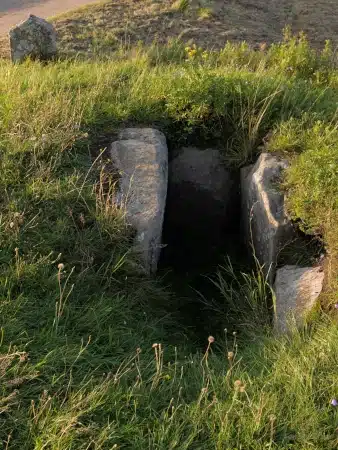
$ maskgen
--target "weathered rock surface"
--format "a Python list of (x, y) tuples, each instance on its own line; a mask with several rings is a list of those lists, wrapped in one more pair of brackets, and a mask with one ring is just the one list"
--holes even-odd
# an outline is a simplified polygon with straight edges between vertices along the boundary
[(56, 32), (54, 26), (45, 20), (31, 14), (28, 19), (9, 31), (10, 40), (11, 58), (13, 62), (20, 62), (29, 57), (35, 59), (48, 60), (54, 58), (57, 53), (57, 42)]
[(231, 173), (224, 167), (221, 156), (220, 151), (216, 149), (209, 149), (203, 150), (192, 147), (182, 148), (179, 154), (170, 164), (170, 182), (175, 185), (180, 185), (183, 183), (188, 183), (193, 186), (196, 190), (203, 190), (210, 193), (210, 197), (221, 202), (223, 204), (230, 200), (228, 196), (232, 181)]
[(278, 188), (277, 184), (282, 172), (287, 166), (287, 162), (271, 154), (263, 153), (254, 165), (248, 166), (241, 169), (242, 216), (242, 223), (247, 242), (253, 244), (256, 256), (261, 264), (264, 265), (264, 270), (270, 282), (273, 282), (275, 271), (275, 266), (279, 250), (292, 238), (293, 230), (290, 220), (286, 216), (284, 208), (284, 196)]
[(289, 327), (294, 325), (301, 326), (307, 315), (310, 312), (322, 290), (324, 277), (324, 273), (320, 267), (313, 268), (309, 267), (303, 268), (289, 265), (281, 268), (276, 271), (275, 289), (276, 302), (275, 321), (274, 326), (276, 331), (283, 333), (288, 331)]
[(111, 147), (111, 157), (114, 165), (120, 174), (119, 187), (119, 196), (118, 201), (121, 207), (125, 208), (127, 222), (136, 229), (135, 248), (140, 254), (140, 258), (146, 272), (151, 273), (156, 271), (161, 248), (161, 238), (167, 191), (168, 169), (168, 151), (165, 136), (158, 130), (149, 128), (139, 129), (124, 129), (119, 135), (119, 140), (113, 143)]
[(207, 261), (215, 263), (215, 255), (220, 251), (219, 247), (227, 238), (225, 230), (227, 220), (232, 220), (234, 215), (230, 213), (230, 204), (239, 204), (239, 182), (235, 186), (234, 175), (224, 166), (220, 151), (216, 149), (207, 149), (203, 150), (192, 147), (180, 149), (179, 154), (169, 163), (169, 185), (166, 218), (165, 239), (167, 246), (164, 250), (164, 256), (169, 265), (176, 268), (181, 265), (187, 265), (195, 266), (208, 265)]

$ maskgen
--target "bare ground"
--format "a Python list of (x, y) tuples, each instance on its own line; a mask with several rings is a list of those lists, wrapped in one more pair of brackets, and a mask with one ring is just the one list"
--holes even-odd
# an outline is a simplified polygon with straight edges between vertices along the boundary
[[(193, 41), (198, 45), (205, 47), (219, 48), (224, 46), (227, 40), (238, 41), (246, 41), (251, 45), (281, 41), (283, 27), (288, 24), (294, 32), (305, 31), (314, 46), (321, 47), (329, 38), (336, 47), (338, 43), (338, 13), (336, 13), (336, 0), (191, 0), (186, 12), (178, 8), (179, 1), (169, 0), (111, 0), (100, 4), (90, 5), (58, 17), (53, 20), (58, 31), (61, 49), (67, 54), (92, 51), (97, 46), (105, 48), (109, 51), (121, 43), (151, 42), (155, 39), (163, 43), (174, 37), (179, 37), (185, 41)], [(0, 42), (0, 54), (4, 55), (8, 54), (7, 38), (3, 38)]]

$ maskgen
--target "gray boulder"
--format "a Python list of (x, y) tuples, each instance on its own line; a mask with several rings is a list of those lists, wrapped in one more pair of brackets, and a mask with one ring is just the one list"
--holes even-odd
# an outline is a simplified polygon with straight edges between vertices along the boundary
[(242, 215), (242, 223), (245, 236), (247, 242), (253, 245), (258, 261), (264, 266), (264, 270), (270, 282), (273, 282), (278, 253), (285, 244), (292, 239), (293, 229), (291, 222), (286, 216), (284, 208), (284, 195), (278, 188), (278, 182), (281, 176), (282, 171), (287, 168), (287, 164), (285, 160), (280, 159), (276, 156), (268, 153), (262, 153), (255, 164), (245, 167), (241, 171)]
[(11, 58), (13, 62), (20, 62), (29, 57), (33, 59), (48, 60), (53, 58), (57, 55), (56, 32), (54, 26), (45, 20), (31, 14), (28, 19), (9, 31), (10, 42)]
[(315, 305), (316, 301), (322, 290), (324, 277), (324, 273), (320, 267), (313, 268), (309, 267), (301, 268), (297, 266), (288, 265), (281, 268), (276, 271), (276, 277), (274, 289), (275, 293), (275, 318), (274, 327), (277, 332), (284, 333), (288, 331), (291, 326), (301, 326), (306, 318), (307, 315)]
[(135, 249), (139, 254), (143, 267), (148, 274), (156, 271), (161, 249), (161, 242), (163, 221), (166, 201), (168, 173), (168, 151), (165, 137), (159, 130), (147, 128), (139, 129), (124, 129), (119, 135), (119, 140), (113, 143), (111, 147), (111, 156), (113, 164), (120, 175), (119, 183), (118, 202), (121, 207), (125, 208), (126, 221), (136, 229)]

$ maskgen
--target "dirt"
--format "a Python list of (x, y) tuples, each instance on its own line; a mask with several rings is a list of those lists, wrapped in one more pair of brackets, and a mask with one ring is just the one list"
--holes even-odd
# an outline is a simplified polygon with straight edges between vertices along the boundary
[(30, 13), (44, 18), (56, 15), (75, 8), (89, 3), (89, 0), (1, 0), (0, 5), (0, 34), (8, 32), (10, 28), (26, 18)]
[[(336, 47), (338, 43), (338, 32), (336, 7), (336, 0), (191, 0), (187, 11), (182, 11), (177, 7), (178, 3), (173, 0), (111, 0), (62, 15), (54, 20), (59, 36), (60, 47), (65, 54), (78, 53), (90, 53), (96, 47), (104, 48), (109, 52), (121, 43), (135, 43), (141, 41), (147, 44), (155, 40), (165, 43), (171, 38), (180, 38), (187, 42), (194, 42), (200, 46), (211, 48), (222, 48), (228, 40), (235, 41), (246, 41), (253, 46), (263, 43), (271, 43), (281, 41), (284, 25), (290, 25), (293, 32), (305, 31), (314, 47), (322, 47), (326, 39), (330, 39)], [(35, 8), (46, 7), (50, 4), (65, 5), (86, 2), (82, 0), (49, 0), (43, 5), (37, 0), (28, 0), (35, 5), (28, 8), (31, 13)], [(5, 39), (0, 40), (0, 55), (8, 55), (8, 46)], [(8, 21), (13, 19), (15, 12), (6, 15)], [(19, 3), (25, 0), (14, 0)]]

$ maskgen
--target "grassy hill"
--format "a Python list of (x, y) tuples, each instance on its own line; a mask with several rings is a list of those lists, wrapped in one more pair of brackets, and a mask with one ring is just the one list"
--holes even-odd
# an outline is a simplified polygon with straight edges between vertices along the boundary
[[(338, 228), (338, 136), (337, 125), (338, 79), (334, 53), (328, 44), (321, 52), (313, 51), (304, 37), (285, 36), (285, 42), (255, 51), (245, 44), (229, 44), (217, 50), (203, 49), (175, 40), (165, 44), (119, 46), (104, 59), (102, 41), (90, 57), (67, 59), (46, 65), (34, 61), (15, 66), (3, 59), (0, 64), (0, 449), (253, 449), (337, 449), (338, 412), (330, 402), (337, 397), (338, 328), (336, 323)], [(121, 126), (128, 124), (155, 125), (165, 132), (172, 146), (189, 143), (196, 133), (207, 143), (216, 141), (230, 163), (237, 168), (256, 158), (264, 137), (269, 134), (266, 150), (280, 152), (292, 162), (281, 187), (286, 190), (289, 211), (307, 233), (321, 237), (326, 249), (326, 287), (316, 319), (304, 330), (282, 338), (271, 335), (267, 305), (269, 288), (258, 269), (246, 275), (220, 270), (216, 277), (224, 300), (209, 322), (203, 345), (176, 315), (177, 298), (160, 279), (149, 279), (137, 272), (137, 261), (131, 249), (131, 233), (112, 201), (114, 183), (107, 170), (109, 163), (102, 152)], [(74, 12), (77, 23), (112, 5), (111, 1), (105, 5)], [(57, 19), (58, 26), (72, 19), (68, 18)]]
[[(88, 6), (56, 18), (54, 22), (58, 31), (62, 52), (68, 56), (77, 53), (91, 54), (100, 51), (108, 54), (115, 50), (121, 43), (134, 45), (140, 41), (149, 44), (156, 40), (163, 44), (174, 38), (179, 38), (185, 42), (193, 41), (199, 46), (218, 49), (223, 48), (227, 41), (240, 42), (245, 41), (252, 46), (258, 46), (264, 43), (269, 44), (279, 42), (285, 25), (289, 25), (294, 33), (303, 31), (308, 35), (311, 45), (319, 48), (323, 47), (327, 39), (331, 39), (334, 49), (338, 43), (338, 34), (335, 13), (336, 0), (251, 0), (110, 0)], [(7, 39), (4, 35), (0, 40), (0, 55), (8, 55), (8, 46)]]

